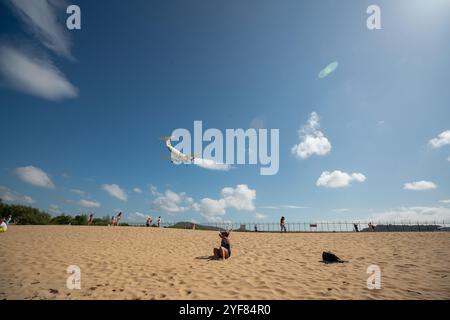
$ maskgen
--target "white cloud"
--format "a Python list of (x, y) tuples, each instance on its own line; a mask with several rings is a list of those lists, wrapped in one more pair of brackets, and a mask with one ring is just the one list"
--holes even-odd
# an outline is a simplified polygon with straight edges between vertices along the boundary
[(352, 181), (361, 182), (365, 182), (366, 178), (363, 174), (359, 173), (353, 173), (351, 174), (337, 170), (332, 172), (326, 171), (322, 172), (321, 176), (318, 179), (316, 183), (317, 186), (322, 186), (326, 187), (335, 188), (345, 187), (349, 186)]
[(310, 207), (294, 205), (279, 205), (275, 206), (261, 206), (257, 208), (264, 209), (305, 209), (310, 208)]
[(224, 199), (214, 200), (209, 198), (205, 198), (201, 200), (199, 204), (195, 206), (196, 211), (197, 210), (201, 212), (200, 213), (207, 221), (211, 222), (215, 222), (222, 221), (222, 216), (224, 216), (226, 212), (226, 204)]
[(221, 198), (218, 199), (204, 198), (197, 202), (196, 202), (184, 192), (178, 193), (168, 190), (163, 193), (158, 192), (156, 188), (152, 186), (151, 189), (152, 194), (156, 197), (152, 202), (152, 210), (164, 212), (171, 214), (182, 213), (190, 210), (199, 212), (201, 216), (210, 222), (223, 222), (223, 217), (226, 213), (226, 209), (231, 208), (240, 211), (254, 211), (255, 209), (254, 201), (256, 197), (256, 191), (244, 184), (235, 186), (235, 188), (227, 187), (222, 189)]
[(50, 213), (54, 215), (58, 215), (62, 213), (62, 212), (58, 205), (54, 204), (53, 204), (51, 205), (50, 205), (48, 210), (49, 210)]
[(350, 210), (346, 208), (337, 208), (339, 209), (334, 209), (331, 211), (340, 213), (343, 212), (347, 212)]
[(70, 50), (71, 43), (69, 33), (65, 27), (65, 21), (61, 21), (57, 16), (57, 11), (65, 15), (65, 8), (67, 5), (64, 1), (48, 0), (35, 0), (31, 1), (27, 0), (6, 0), (26, 25), (33, 35), (37, 37), (42, 43), (46, 47), (59, 55), (72, 59), (72, 56)]
[(135, 213), (132, 213), (127, 216), (127, 220), (131, 221), (132, 222), (145, 222), (148, 216), (142, 213), (138, 212), (133, 212)]
[(48, 175), (42, 169), (32, 166), (22, 167), (16, 168), (15, 172), (21, 180), (34, 186), (48, 188), (53, 188), (55, 187), (52, 181)]
[(450, 204), (450, 199), (445, 199), (447, 200), (441, 200), (438, 202), (446, 204)]
[(425, 181), (421, 180), (423, 181), (412, 182), (410, 183), (405, 183), (403, 189), (407, 190), (420, 191), (425, 190), (436, 189), (437, 187), (435, 183), (429, 181)]
[(251, 211), (255, 210), (254, 200), (256, 199), (256, 190), (249, 188), (246, 184), (241, 184), (236, 186), (236, 188), (231, 188), (229, 187), (223, 188), (222, 193), (223, 198), (227, 207), (233, 208), (237, 210), (244, 210)]
[(222, 189), (221, 198), (217, 200), (208, 198), (203, 198), (200, 202), (193, 205), (193, 209), (200, 212), (201, 215), (210, 222), (216, 222), (223, 221), (222, 217), (226, 214), (226, 209), (232, 208), (238, 211), (254, 211), (255, 209), (256, 190), (249, 188), (246, 184), (236, 185), (235, 189), (231, 187), (226, 187)]
[(81, 196), (87, 195), (86, 194), (86, 192), (82, 190), (78, 189), (71, 189), (70, 191)]
[(153, 196), (157, 196), (162, 195), (157, 191), (157, 187), (156, 187), (152, 185), (150, 187), (150, 192)]
[(255, 216), (255, 218), (259, 220), (266, 219), (267, 217), (268, 216), (260, 213), (256, 213)]
[(127, 195), (125, 191), (118, 186), (120, 185), (114, 184), (103, 184), (101, 188), (113, 197), (117, 198), (119, 200), (123, 201), (127, 201)]
[(178, 194), (170, 190), (166, 190), (164, 194), (158, 193), (155, 191), (157, 196), (152, 202), (152, 209), (158, 211), (164, 212), (172, 214), (185, 212), (186, 211), (192, 209), (193, 203), (193, 199), (187, 196), (186, 193), (182, 192)]
[(0, 186), (0, 199), (5, 202), (11, 203), (15, 203), (26, 204), (26, 205), (34, 203), (34, 200), (29, 196), (25, 196), (3, 186)]
[(281, 208), (286, 209), (306, 209), (310, 207), (301, 206), (291, 205), (281, 205)]
[(319, 155), (325, 155), (330, 152), (332, 147), (330, 142), (324, 135), (320, 130), (319, 117), (316, 112), (312, 112), (308, 120), (307, 125), (303, 126), (298, 132), (300, 140), (300, 143), (295, 145), (291, 148), (291, 152), (299, 159), (305, 159), (309, 157), (314, 154)]
[(382, 212), (376, 213), (373, 216), (374, 219), (381, 222), (398, 221), (427, 222), (441, 222), (444, 220), (448, 221), (450, 218), (450, 208), (440, 207), (403, 207)]
[(446, 130), (438, 135), (438, 137), (434, 138), (429, 141), (429, 144), (434, 148), (439, 148), (445, 145), (446, 145), (450, 144), (450, 130)]
[(23, 52), (8, 46), (0, 45), (0, 73), (8, 85), (17, 90), (36, 96), (55, 101), (61, 100), (65, 98), (75, 98), (78, 94), (78, 90), (70, 83), (62, 72), (49, 60), (35, 57), (33, 54)]
[(100, 203), (94, 200), (85, 200), (83, 199), (79, 201), (79, 204), (84, 207), (89, 208), (98, 208), (102, 205)]
[(194, 158), (194, 159), (193, 163), (198, 166), (205, 169), (221, 171), (228, 171), (232, 168), (231, 167), (230, 165), (216, 162), (210, 159), (198, 158)]
[(142, 193), (142, 190), (140, 188), (136, 187), (132, 190), (136, 193)]

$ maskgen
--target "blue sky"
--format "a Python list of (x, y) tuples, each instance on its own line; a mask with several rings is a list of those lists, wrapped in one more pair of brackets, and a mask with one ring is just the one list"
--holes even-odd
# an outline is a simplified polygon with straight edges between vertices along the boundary
[[(123, 210), (126, 221), (141, 222), (147, 215), (160, 216), (165, 220), (226, 221), (277, 221), (282, 214), (289, 221), (361, 219), (450, 219), (450, 91), (450, 4), (446, 1), (349, 1), (72, 1), (82, 9), (81, 30), (67, 31), (65, 24), (67, 2), (3, 0), (0, 4), (0, 109), (2, 148), (0, 159), (0, 197), (8, 202), (27, 203), (53, 213), (95, 212), (97, 216), (111, 215), (118, 209)], [(257, 165), (237, 165), (227, 171), (208, 170), (194, 165), (174, 165), (162, 159), (168, 152), (159, 137), (169, 135), (177, 128), (193, 129), (193, 120), (201, 120), (205, 129), (250, 128), (256, 126), (280, 129), (280, 167), (277, 175), (261, 176)], [(330, 147), (302, 158), (290, 151), (310, 137), (325, 137)], [(367, 7), (376, 3), (381, 9), (381, 31), (366, 28)], [(325, 78), (318, 78), (319, 72), (335, 60), (338, 68)], [(318, 125), (312, 129), (307, 127), (312, 115), (317, 115)], [(325, 140), (312, 140), (320, 146)], [(38, 15), (48, 13), (46, 20)]]

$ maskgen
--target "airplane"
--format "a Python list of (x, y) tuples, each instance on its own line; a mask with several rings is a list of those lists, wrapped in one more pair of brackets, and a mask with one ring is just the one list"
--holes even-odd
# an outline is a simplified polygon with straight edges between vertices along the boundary
[(176, 138), (172, 136), (164, 136), (159, 138), (162, 140), (166, 140), (165, 144), (167, 148), (171, 154), (171, 157), (169, 158), (172, 163), (174, 163), (174, 161), (177, 161), (185, 163), (189, 162), (194, 163), (195, 158), (194, 155), (187, 155), (181, 152), (175, 148), (171, 145), (171, 140)]

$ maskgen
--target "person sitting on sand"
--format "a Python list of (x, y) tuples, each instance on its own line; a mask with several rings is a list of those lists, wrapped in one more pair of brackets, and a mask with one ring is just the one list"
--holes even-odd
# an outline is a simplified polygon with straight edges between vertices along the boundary
[(8, 231), (7, 230), (7, 225), (4, 220), (5, 219), (0, 219), (0, 233)]
[(230, 231), (223, 231), (219, 233), (219, 237), (221, 238), (221, 243), (219, 248), (214, 248), (214, 257), (218, 258), (227, 259), (231, 256), (231, 244), (229, 238)]

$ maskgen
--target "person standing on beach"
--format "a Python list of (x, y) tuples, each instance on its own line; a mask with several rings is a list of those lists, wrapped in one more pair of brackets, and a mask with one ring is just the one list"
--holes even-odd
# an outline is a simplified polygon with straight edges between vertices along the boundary
[(161, 224), (161, 216), (159, 216), (157, 222), (157, 227), (159, 228)]
[(120, 211), (117, 216), (116, 223), (117, 226), (119, 226), (121, 222), (122, 216), (122, 212)]
[(280, 222), (280, 223), (281, 232), (287, 232), (287, 230), (285, 224), (285, 218), (286, 217), (282, 216)]
[(146, 221), (146, 227), (150, 227), (151, 225), (152, 220), (151, 217), (148, 217)]
[(88, 225), (91, 225), (93, 222), (93, 218), (94, 214), (92, 212), (89, 216), (88, 221)]
[(355, 232), (359, 232), (358, 225), (357, 223), (354, 223), (354, 228)]
[(111, 226), (114, 226), (115, 224), (115, 216), (113, 215), (111, 219)]

